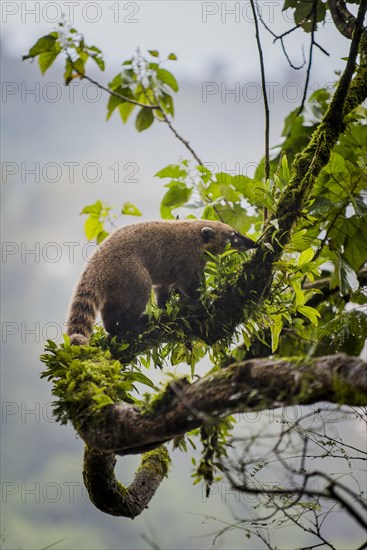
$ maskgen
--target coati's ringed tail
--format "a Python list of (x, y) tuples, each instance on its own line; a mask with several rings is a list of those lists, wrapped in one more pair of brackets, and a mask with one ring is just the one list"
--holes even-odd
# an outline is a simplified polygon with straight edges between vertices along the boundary
[(93, 325), (99, 308), (99, 303), (98, 294), (94, 292), (85, 280), (86, 270), (81, 278), (74, 292), (71, 303), (67, 323), (67, 335), (68, 333), (71, 345), (87, 345), (93, 329)]

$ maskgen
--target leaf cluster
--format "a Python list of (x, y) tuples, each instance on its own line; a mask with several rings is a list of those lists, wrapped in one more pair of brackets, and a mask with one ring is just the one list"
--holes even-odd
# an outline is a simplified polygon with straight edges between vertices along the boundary
[[(112, 207), (101, 201), (98, 199), (95, 203), (85, 206), (80, 213), (82, 215), (86, 215), (88, 216), (84, 224), (84, 229), (86, 237), (89, 241), (95, 239), (98, 245), (108, 236), (110, 231), (108, 232), (105, 224), (108, 223), (109, 225), (108, 229), (110, 230), (114, 228), (118, 217), (117, 214), (111, 214)], [(140, 216), (142, 215), (139, 209), (132, 203), (128, 201), (125, 201), (120, 210), (120, 214), (132, 216)]]
[(23, 56), (22, 60), (38, 58), (38, 62), (42, 75), (49, 69), (60, 54), (65, 52), (65, 64), (64, 81), (67, 86), (73, 79), (85, 76), (85, 67), (88, 60), (92, 59), (103, 72), (105, 65), (101, 50), (95, 46), (88, 46), (85, 42), (84, 37), (74, 28), (69, 25), (63, 20), (58, 23), (57, 31), (52, 32), (48, 35), (42, 37), (32, 46), (27, 54)]
[(139, 383), (155, 389), (154, 383), (135, 365), (123, 366), (119, 361), (113, 358), (111, 352), (97, 345), (99, 339), (104, 337), (104, 331), (97, 328), (90, 346), (71, 346), (68, 337), (64, 336), (64, 343), (59, 346), (49, 339), (45, 349), (46, 353), (41, 356), (41, 360), (47, 367), (40, 376), (53, 382), (52, 393), (57, 399), (53, 405), (53, 414), (58, 422), (65, 424), (70, 420), (77, 429), (79, 423), (90, 417), (98, 420), (98, 413), (101, 408), (118, 402), (139, 403), (139, 401), (135, 396), (137, 389), (135, 384)]
[(155, 119), (168, 121), (167, 115), (173, 117), (174, 113), (173, 93), (177, 92), (179, 87), (176, 79), (173, 74), (162, 65), (167, 61), (173, 61), (177, 59), (175, 53), (170, 53), (167, 58), (162, 58), (157, 50), (149, 50), (147, 56), (143, 56), (139, 50), (129, 59), (122, 62), (123, 69), (113, 78), (107, 88), (94, 81), (86, 75), (86, 65), (89, 59), (93, 60), (102, 72), (105, 68), (101, 50), (95, 46), (88, 46), (82, 34), (62, 20), (58, 25), (57, 30), (41, 38), (32, 46), (27, 54), (23, 56), (23, 60), (38, 58), (39, 67), (43, 75), (48, 70), (60, 54), (64, 54), (65, 63), (64, 76), (64, 81), (67, 86), (76, 78), (86, 78), (93, 83), (110, 94), (107, 106), (107, 121), (116, 109), (125, 124), (136, 107), (140, 107), (135, 120), (135, 127), (140, 132), (149, 128), (153, 123)]
[(174, 75), (161, 65), (168, 60), (176, 60), (175, 54), (171, 53), (167, 59), (161, 59), (158, 50), (148, 50), (149, 57), (144, 57), (138, 49), (136, 54), (130, 59), (123, 62), (123, 70), (115, 76), (109, 84), (109, 89), (115, 93), (110, 96), (107, 106), (107, 121), (111, 117), (112, 113), (117, 109), (123, 122), (126, 123), (138, 102), (141, 107), (135, 119), (135, 127), (140, 132), (149, 128), (156, 118), (163, 120), (166, 115), (174, 116), (174, 106), (172, 92), (177, 92), (179, 87)]

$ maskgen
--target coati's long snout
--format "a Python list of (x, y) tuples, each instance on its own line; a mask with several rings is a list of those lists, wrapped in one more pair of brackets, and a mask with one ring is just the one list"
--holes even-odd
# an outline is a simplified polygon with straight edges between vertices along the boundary
[(239, 250), (244, 250), (255, 249), (259, 247), (258, 243), (257, 243), (251, 239), (239, 233), (235, 232), (235, 235), (231, 241), (231, 246), (236, 249)]

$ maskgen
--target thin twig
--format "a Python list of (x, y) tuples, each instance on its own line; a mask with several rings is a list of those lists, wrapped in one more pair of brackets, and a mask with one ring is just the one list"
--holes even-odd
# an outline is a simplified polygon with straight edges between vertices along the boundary
[(330, 56), (330, 53), (327, 51), (319, 44), (315, 41), (314, 42), (314, 46), (315, 46), (321, 50), (319, 51), (322, 51), (325, 55)]
[(108, 88), (104, 86), (87, 75), (78, 72), (78, 74), (81, 78), (86, 80), (97, 86), (101, 90), (105, 91), (111, 95), (120, 99), (126, 102), (139, 106), (143, 108), (155, 110), (160, 110), (160, 105), (151, 105), (142, 103), (125, 96)]
[(264, 27), (274, 38), (273, 43), (280, 39), (282, 49), (285, 56), (287, 60), (289, 65), (295, 70), (299, 70), (304, 67), (306, 61), (304, 57), (303, 51), (302, 49), (303, 61), (302, 65), (297, 66), (293, 64), (287, 52), (284, 42), (283, 38), (297, 29), (302, 25), (297, 25), (285, 32), (280, 35), (276, 35), (272, 30), (265, 22), (262, 18), (260, 10), (259, 9), (258, 16), (260, 21)]
[[(255, 8), (255, 4), (254, 0), (250, 0), (252, 10), (254, 19), (256, 39), (259, 56), (261, 72), (262, 91), (265, 116), (265, 181), (269, 181), (270, 177), (270, 115), (268, 99), (266, 87), (265, 67), (263, 54), (259, 30), (258, 19), (257, 15), (259, 10)], [(268, 211), (265, 206), (263, 211), (264, 217), (264, 225), (266, 224)]]
[(168, 126), (178, 140), (188, 149), (199, 165), (203, 166), (203, 163), (195, 152), (189, 144), (175, 129), (155, 96), (154, 96), (158, 104), (147, 104), (139, 102), (114, 91), (107, 87), (101, 84), (87, 75), (81, 73), (76, 69), (72, 60), (70, 56), (68, 55), (74, 69), (80, 78), (84, 79), (88, 81), (107, 93), (124, 101), (147, 109), (156, 110), (160, 112), (162, 116), (164, 121)]
[(297, 113), (298, 117), (301, 113), (303, 111), (307, 95), (309, 83), (312, 64), (313, 54), (313, 50), (315, 43), (314, 37), (317, 23), (317, 10), (318, 0), (313, 0), (312, 15), (312, 24), (310, 45), (308, 66), (306, 74), (306, 78), (303, 95), (300, 107)]
[(165, 122), (168, 126), (177, 139), (187, 148), (198, 163), (201, 166), (203, 166), (203, 162), (201, 160), (192, 148), (187, 140), (184, 139), (176, 130), (173, 126), (171, 122), (168, 118), (165, 112), (160, 107), (160, 112), (161, 112)]

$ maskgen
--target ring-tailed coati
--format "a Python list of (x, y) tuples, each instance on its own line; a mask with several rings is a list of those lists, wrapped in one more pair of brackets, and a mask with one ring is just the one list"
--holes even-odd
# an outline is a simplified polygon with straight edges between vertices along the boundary
[(126, 226), (113, 231), (93, 255), (77, 283), (71, 303), (67, 323), (67, 331), (71, 344), (86, 345), (89, 340), (97, 312), (101, 312), (103, 324), (107, 332), (120, 338), (125, 330), (132, 330), (137, 326), (146, 307), (153, 285), (159, 307), (163, 307), (169, 296), (170, 289), (174, 288), (192, 300), (197, 300), (200, 296), (199, 288), (205, 264), (205, 251), (217, 254), (222, 253), (229, 242), (233, 248), (245, 250), (258, 247), (255, 242), (234, 230), (231, 226), (217, 221), (195, 220), (181, 221), (149, 221)]

